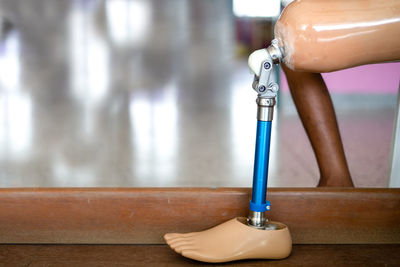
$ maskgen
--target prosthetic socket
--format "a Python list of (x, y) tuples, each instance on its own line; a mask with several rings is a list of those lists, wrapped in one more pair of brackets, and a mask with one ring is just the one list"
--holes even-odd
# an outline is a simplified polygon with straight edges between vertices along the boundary
[(274, 34), (279, 46), (284, 54), (283, 62), (290, 68), (296, 71), (319, 72), (329, 72), (366, 64), (400, 60), (400, 0), (387, 0), (383, 1), (369, 0), (296, 0), (289, 4), (283, 11), (275, 25)]

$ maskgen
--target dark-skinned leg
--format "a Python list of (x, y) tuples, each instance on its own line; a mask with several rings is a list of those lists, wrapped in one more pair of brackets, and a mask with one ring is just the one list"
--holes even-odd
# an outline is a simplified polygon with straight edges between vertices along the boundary
[(354, 187), (345, 156), (334, 109), (330, 95), (320, 73), (295, 72), (283, 66), (294, 102), (315, 154), (320, 172), (320, 180), (317, 186), (348, 187)]

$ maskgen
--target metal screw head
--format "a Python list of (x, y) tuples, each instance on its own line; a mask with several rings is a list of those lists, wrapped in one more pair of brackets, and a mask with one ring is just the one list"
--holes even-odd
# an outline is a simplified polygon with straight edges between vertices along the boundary
[(271, 65), (269, 62), (265, 62), (264, 65), (265, 70), (266, 69), (270, 69)]
[(262, 85), (259, 87), (258, 86), (258, 91), (261, 92), (265, 92), (266, 91), (266, 87)]

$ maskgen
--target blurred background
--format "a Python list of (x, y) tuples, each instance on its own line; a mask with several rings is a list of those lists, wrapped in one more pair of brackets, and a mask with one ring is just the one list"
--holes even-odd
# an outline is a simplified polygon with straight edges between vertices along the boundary
[[(111, 0), (105, 1), (83, 0), (0, 0), (0, 187), (98, 187), (102, 186), (131, 187), (187, 187), (191, 186), (214, 187), (251, 187), (256, 125), (256, 93), (251, 89), (252, 77), (247, 66), (247, 57), (251, 51), (267, 46), (273, 36), (273, 26), (280, 13), (281, 5), (279, 0), (152, 0)], [(359, 187), (387, 187), (392, 132), (400, 74), (400, 63), (388, 63), (360, 67), (324, 75), (335, 105), (346, 153), (355, 185)], [(273, 187), (314, 187), (319, 179), (318, 167), (310, 145), (292, 102), (284, 75), (280, 73), (281, 90), (273, 127), (269, 183)]]

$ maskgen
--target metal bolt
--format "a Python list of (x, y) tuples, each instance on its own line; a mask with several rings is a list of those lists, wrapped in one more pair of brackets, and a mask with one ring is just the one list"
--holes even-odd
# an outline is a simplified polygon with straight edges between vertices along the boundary
[(266, 69), (270, 69), (271, 65), (269, 62), (265, 62), (264, 65), (265, 70)]
[(261, 92), (265, 92), (266, 91), (266, 87), (262, 85), (259, 87), (258, 86), (258, 91)]

